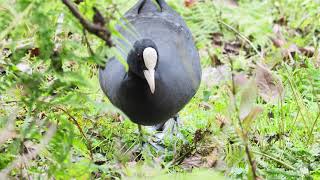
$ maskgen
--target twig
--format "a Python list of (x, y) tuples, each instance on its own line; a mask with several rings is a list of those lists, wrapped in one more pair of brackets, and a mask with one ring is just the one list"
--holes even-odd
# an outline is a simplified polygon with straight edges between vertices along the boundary
[(75, 118), (75, 117), (70, 114), (69, 112), (62, 108), (58, 107), (56, 108), (62, 111), (67, 115), (69, 116), (69, 117), (77, 127), (81, 134), (85, 139), (87, 143), (87, 147), (89, 151), (90, 155), (90, 159), (93, 160), (92, 144), (90, 140), (87, 137), (82, 128), (78, 122)]
[(94, 56), (95, 54), (91, 47), (91, 46), (88, 40), (86, 31), (87, 30), (83, 29), (83, 33), (86, 44), (87, 44), (88, 50), (91, 56)]
[(232, 92), (233, 96), (232, 97), (233, 101), (237, 116), (238, 121), (241, 131), (242, 136), (241, 137), (243, 141), (245, 147), (245, 151), (251, 168), (252, 174), (254, 180), (258, 179), (258, 177), (256, 171), (256, 164), (250, 153), (250, 149), (248, 143), (248, 136), (243, 127), (239, 114), (239, 109), (236, 102), (236, 92), (234, 76), (234, 68), (232, 59), (229, 57), (230, 64), (231, 68), (232, 82)]
[(97, 36), (106, 42), (107, 46), (112, 47), (113, 45), (112, 41), (111, 40), (111, 34), (109, 30), (97, 24), (94, 24), (85, 19), (78, 9), (73, 3), (68, 0), (62, 0), (62, 1), (69, 9), (72, 13), (79, 21), (86, 30), (91, 33)]
[(0, 177), (6, 177), (8, 173), (14, 169), (14, 168), (22, 166), (23, 164), (27, 165), (32, 159), (36, 157), (49, 142), (54, 135), (56, 131), (56, 125), (51, 125), (48, 130), (44, 137), (44, 138), (41, 139), (40, 143), (34, 146), (33, 147), (34, 150), (32, 152), (18, 156), (7, 168), (3, 169), (0, 173)]

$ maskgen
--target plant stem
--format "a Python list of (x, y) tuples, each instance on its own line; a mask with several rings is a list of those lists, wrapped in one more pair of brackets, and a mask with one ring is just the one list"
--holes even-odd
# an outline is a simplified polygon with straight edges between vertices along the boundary
[(232, 59), (229, 57), (230, 64), (231, 68), (232, 82), (232, 92), (233, 96), (232, 97), (234, 105), (235, 108), (238, 121), (241, 131), (241, 137), (243, 141), (245, 147), (245, 151), (251, 168), (252, 174), (254, 180), (258, 179), (258, 177), (256, 171), (256, 165), (255, 161), (252, 157), (249, 146), (248, 141), (248, 136), (243, 127), (242, 124), (239, 114), (239, 109), (236, 102), (236, 92), (234, 76), (234, 68)]
[(319, 112), (315, 120), (312, 125), (311, 129), (308, 136), (307, 144), (309, 144), (311, 140), (312, 134), (318, 121), (320, 118), (320, 112)]
[(228, 28), (229, 29), (234, 32), (241, 38), (247, 42), (259, 56), (263, 59), (263, 56), (254, 45), (248, 38), (243, 35), (233, 27), (230, 25), (219, 19), (217, 21)]
[[(287, 70), (288, 75), (288, 79), (291, 90), (292, 90), (295, 101), (296, 102), (298, 107), (298, 111), (300, 112), (302, 119), (306, 128), (308, 128), (306, 120), (302, 111), (302, 107), (300, 106), (300, 102), (298, 98), (297, 92), (295, 91), (293, 83), (289, 75), (289, 71), (286, 65), (286, 64), (284, 65), (286, 72)], [(293, 58), (292, 57), (291, 54), (289, 52), (289, 57)]]
[[(320, 118), (320, 103), (317, 102), (317, 103), (319, 111), (319, 112), (315, 120), (312, 125), (311, 129), (308, 136), (307, 144), (309, 144), (311, 140), (311, 137), (317, 123)], [(313, 80), (310, 80), (311, 82), (313, 95), (316, 97), (314, 98), (317, 98), (316, 93), (313, 82), (312, 81)], [(317, 99), (315, 100), (317, 101)]]
[(74, 123), (77, 127), (81, 134), (85, 139), (87, 143), (87, 147), (89, 151), (90, 155), (90, 159), (93, 160), (92, 144), (90, 140), (88, 139), (83, 130), (78, 122), (75, 118), (75, 117), (70, 114), (69, 112), (62, 108), (58, 107), (56, 108), (62, 111), (67, 115), (69, 116), (69, 117)]
[(88, 40), (86, 31), (83, 27), (83, 33), (85, 41), (87, 45), (88, 50), (90, 55), (93, 56), (95, 55), (93, 50), (92, 49), (90, 44)]

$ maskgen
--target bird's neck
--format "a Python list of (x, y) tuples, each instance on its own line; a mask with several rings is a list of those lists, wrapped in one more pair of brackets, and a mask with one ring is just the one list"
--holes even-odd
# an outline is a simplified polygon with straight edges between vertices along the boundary
[(131, 69), (130, 70), (130, 66), (127, 73), (128, 77), (136, 78), (143, 79), (144, 79), (142, 71), (141, 73), (138, 73), (134, 71)]

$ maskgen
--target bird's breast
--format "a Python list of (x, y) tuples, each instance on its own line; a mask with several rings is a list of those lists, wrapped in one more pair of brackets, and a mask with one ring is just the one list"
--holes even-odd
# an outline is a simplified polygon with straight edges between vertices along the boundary
[[(179, 85), (179, 82), (176, 82), (174, 77), (172, 77), (166, 81), (162, 78), (168, 78), (156, 72), (156, 88), (154, 94), (151, 93), (146, 80), (142, 79), (138, 77), (127, 77), (123, 82), (120, 88), (120, 94), (121, 103), (119, 108), (133, 121), (140, 124), (147, 125), (153, 125), (164, 122), (172, 117), (180, 111), (184, 106), (191, 98), (194, 94), (195, 90), (190, 89), (190, 90), (185, 89), (181, 91), (182, 84)], [(185, 88), (189, 88), (186, 85)]]

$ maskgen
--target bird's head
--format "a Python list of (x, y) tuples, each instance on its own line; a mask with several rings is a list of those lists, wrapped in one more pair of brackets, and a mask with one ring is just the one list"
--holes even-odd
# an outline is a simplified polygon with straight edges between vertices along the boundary
[(157, 67), (159, 54), (158, 56), (158, 50), (155, 44), (152, 40), (148, 39), (141, 39), (143, 40), (136, 41), (133, 46), (133, 48), (128, 55), (127, 61), (129, 66), (129, 71), (137, 75), (141, 78), (145, 79), (149, 86), (150, 90), (152, 94), (155, 92), (155, 72)]

